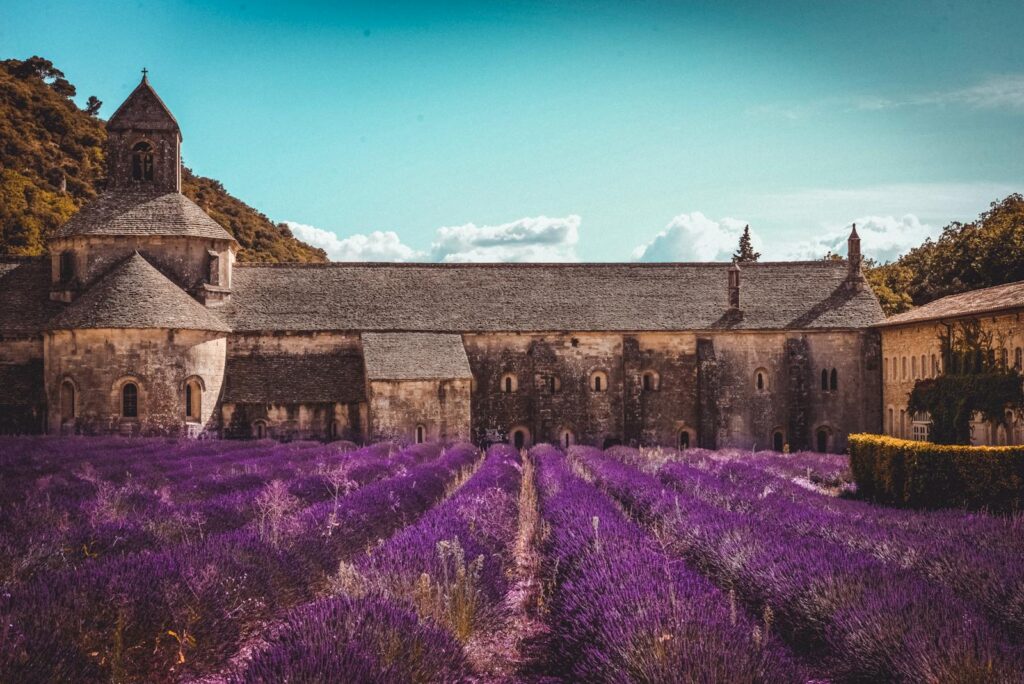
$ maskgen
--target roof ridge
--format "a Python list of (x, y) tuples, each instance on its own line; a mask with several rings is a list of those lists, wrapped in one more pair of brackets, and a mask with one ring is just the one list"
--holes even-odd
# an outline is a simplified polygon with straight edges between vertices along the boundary
[[(606, 262), (598, 261), (576, 262), (398, 262), (376, 261), (352, 261), (346, 262), (333, 261), (312, 263), (306, 262), (236, 262), (235, 267), (276, 269), (291, 268), (315, 269), (363, 267), (376, 268), (388, 267), (409, 268), (501, 268), (506, 267), (529, 268), (617, 267), (658, 268), (675, 268), (683, 266), (714, 267), (728, 267), (733, 262), (725, 261), (702, 262), (692, 261), (670, 262)], [(824, 268), (847, 268), (847, 259), (837, 260), (768, 261), (744, 263), (743, 268), (769, 266), (809, 266), (814, 265)]]

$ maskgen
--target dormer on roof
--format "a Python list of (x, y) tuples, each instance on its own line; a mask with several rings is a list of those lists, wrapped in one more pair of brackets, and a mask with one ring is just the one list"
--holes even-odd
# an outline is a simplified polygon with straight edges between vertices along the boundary
[(108, 138), (107, 142), (108, 186), (113, 189), (129, 189), (156, 192), (181, 192), (181, 160), (180, 149), (182, 138), (178, 123), (168, 108), (149, 83), (145, 69), (143, 77), (140, 83), (116, 111), (107, 123)]

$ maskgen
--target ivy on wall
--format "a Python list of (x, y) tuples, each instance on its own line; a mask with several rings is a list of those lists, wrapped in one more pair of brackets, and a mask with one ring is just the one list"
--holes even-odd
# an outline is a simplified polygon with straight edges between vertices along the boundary
[(917, 380), (909, 398), (908, 408), (911, 413), (927, 413), (931, 419), (930, 440), (940, 444), (969, 444), (971, 440), (971, 418), (978, 413), (984, 421), (1006, 425), (1006, 410), (1020, 410), (1024, 405), (1024, 378), (1019, 369), (1009, 366), (1005, 355), (996, 356), (993, 333), (984, 331), (978, 319), (968, 319), (947, 325), (939, 337), (943, 361), (943, 372), (939, 377)]

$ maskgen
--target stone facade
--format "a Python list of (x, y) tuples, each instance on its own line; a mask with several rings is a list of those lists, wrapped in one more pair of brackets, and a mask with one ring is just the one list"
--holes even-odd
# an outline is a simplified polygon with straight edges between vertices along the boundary
[(864, 286), (856, 231), (850, 236), (850, 261), (725, 264), (413, 264), (235, 265), (236, 241), (180, 192), (180, 129), (145, 78), (109, 123), (109, 188), (56, 233), (49, 258), (0, 264), (0, 431), (99, 434), (210, 435), (230, 438), (454, 440), (575, 443), (844, 450), (848, 432), (881, 429), (881, 373), (879, 335), (871, 326), (882, 319), (879, 303)]
[[(950, 302), (941, 300), (932, 304), (944, 307), (939, 318), (932, 318), (928, 312), (929, 304), (914, 312), (914, 317), (903, 315), (891, 318), (879, 328), (881, 333), (883, 430), (886, 434), (907, 439), (927, 439), (930, 422), (927, 415), (912, 415), (907, 408), (910, 393), (918, 379), (933, 378), (943, 372), (943, 361), (939, 335), (946, 332), (947, 326), (965, 320), (977, 320), (985, 332), (991, 334), (996, 356), (999, 361), (1020, 369), (1024, 352), (1024, 329), (1021, 318), (1024, 313), (1024, 286), (1016, 284), (1009, 286), (1021, 291), (1015, 306), (1011, 301), (1006, 308), (984, 313), (985, 303), (976, 301), (950, 310)], [(1004, 425), (983, 422), (978, 415), (972, 422), (972, 443), (978, 445), (1024, 444), (1024, 417), (1010, 411)]]

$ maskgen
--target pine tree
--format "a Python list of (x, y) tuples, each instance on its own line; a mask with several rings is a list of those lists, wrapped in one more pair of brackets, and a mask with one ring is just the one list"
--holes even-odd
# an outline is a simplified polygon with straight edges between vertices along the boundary
[(757, 262), (761, 255), (753, 250), (750, 233), (749, 225), (746, 225), (743, 233), (739, 240), (739, 247), (732, 257), (733, 262), (742, 263), (753, 262)]

